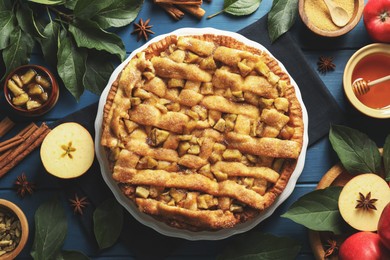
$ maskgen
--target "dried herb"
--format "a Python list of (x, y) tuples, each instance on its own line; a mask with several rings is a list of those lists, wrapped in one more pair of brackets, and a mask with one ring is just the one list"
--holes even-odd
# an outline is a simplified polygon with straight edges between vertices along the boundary
[(332, 256), (330, 255), (334, 255), (338, 249), (338, 246), (337, 241), (336, 241), (332, 239), (328, 239), (327, 242), (327, 246), (326, 244), (327, 249), (326, 249), (324, 257), (326, 258)]
[(83, 209), (90, 203), (87, 201), (87, 197), (85, 197), (79, 198), (77, 194), (75, 194), (75, 198), (73, 199), (69, 199), (70, 203), (71, 201), (71, 205), (73, 208), (74, 214), (78, 213), (78, 214), (82, 215), (83, 213)]
[(0, 210), (0, 258), (2, 257), (1, 256), (14, 250), (19, 243), (21, 238), (21, 227), (20, 220), (14, 215), (9, 212), (3, 211)]
[(134, 29), (132, 33), (133, 34), (138, 34), (137, 39), (138, 42), (142, 37), (147, 41), (148, 39), (148, 34), (153, 34), (155, 33), (151, 30), (150, 30), (153, 26), (154, 25), (149, 25), (150, 19), (150, 18), (148, 19), (144, 22), (142, 18), (140, 18), (139, 23), (134, 23)]
[(320, 57), (319, 58), (317, 64), (318, 68), (317, 69), (320, 73), (325, 74), (330, 71), (333, 71), (336, 67), (336, 66), (333, 62), (334, 58), (332, 57), (328, 57), (322, 56)]
[(379, 199), (371, 199), (371, 192), (370, 192), (365, 196), (361, 193), (359, 191), (359, 196), (360, 198), (356, 201), (358, 202), (355, 208), (360, 208), (364, 210), (377, 210), (376, 206), (373, 204)]
[[(99, 95), (105, 86), (114, 68), (115, 56), (123, 60), (126, 54), (123, 42), (119, 36), (106, 29), (113, 27), (121, 27), (129, 24), (136, 18), (143, 4), (143, 0), (103, 0), (99, 1), (81, 0), (66, 1), (62, 0), (32, 0), (28, 1), (22, 0), (1, 0), (0, 5), (1, 9), (0, 22), (0, 53), (2, 57), (2, 62), (7, 66), (3, 78), (16, 67), (28, 63), (35, 43), (39, 43), (46, 61), (51, 67), (56, 68), (62, 82), (77, 100), (86, 89)], [(87, 73), (92, 70), (98, 72), (108, 70), (108, 73), (99, 74), (97, 78), (95, 73)]]
[(31, 182), (28, 181), (26, 176), (25, 173), (23, 173), (19, 176), (18, 176), (14, 184), (17, 190), (17, 194), (22, 198), (24, 198), (26, 194), (32, 195), (35, 188), (35, 184)]

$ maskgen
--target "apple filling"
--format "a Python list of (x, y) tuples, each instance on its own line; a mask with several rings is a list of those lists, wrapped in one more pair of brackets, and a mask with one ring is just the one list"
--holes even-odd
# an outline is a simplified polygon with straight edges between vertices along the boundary
[(301, 108), (287, 74), (281, 70), (276, 61), (266, 53), (247, 46), (229, 37), (212, 35), (187, 37), (169, 37), (148, 47), (131, 59), (111, 88), (104, 111), (103, 132), (101, 142), (107, 149), (113, 177), (119, 184), (124, 194), (134, 201), (142, 212), (149, 214), (173, 226), (193, 230), (214, 230), (231, 227), (252, 218), (271, 205), (285, 187), (293, 171), (302, 146), (303, 125)]

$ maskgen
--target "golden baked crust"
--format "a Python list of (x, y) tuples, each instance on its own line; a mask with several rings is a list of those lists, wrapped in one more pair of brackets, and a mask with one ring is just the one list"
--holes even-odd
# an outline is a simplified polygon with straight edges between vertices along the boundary
[(288, 75), (281, 69), (276, 60), (265, 52), (246, 45), (228, 36), (206, 34), (194, 36), (169, 36), (149, 46), (130, 60), (111, 87), (104, 107), (101, 143), (106, 149), (113, 177), (124, 193), (138, 206), (139, 210), (175, 227), (197, 231), (229, 228), (251, 219), (270, 206), (285, 188), (294, 169), (302, 147), (304, 129), (302, 115), (302, 109)]

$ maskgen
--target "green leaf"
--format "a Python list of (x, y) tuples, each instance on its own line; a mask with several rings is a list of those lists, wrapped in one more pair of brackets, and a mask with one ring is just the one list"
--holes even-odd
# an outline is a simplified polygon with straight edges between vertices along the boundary
[(6, 67), (6, 73), (2, 76), (4, 77), (17, 67), (28, 63), (30, 55), (32, 51), (34, 44), (34, 40), (29, 34), (22, 32), (21, 28), (17, 27), (11, 34), (10, 39), (10, 43), (2, 52), (3, 60)]
[(144, 0), (128, 0), (106, 1), (93, 2), (89, 0), (79, 0), (75, 8), (75, 16), (84, 19), (91, 19), (95, 21), (99, 24), (101, 28), (105, 29), (111, 27), (121, 27), (130, 24), (137, 16), (140, 10)]
[(28, 0), (28, 1), (40, 4), (49, 5), (57, 5), (64, 4), (65, 2), (65, 0)]
[(390, 182), (390, 136), (389, 134), (386, 138), (385, 143), (383, 149), (383, 160), (384, 164), (385, 178), (386, 181)]
[(0, 11), (0, 36), (1, 34), (0, 41), (0, 51), (8, 46), (10, 37), (15, 28), (14, 21), (15, 23), (15, 17), (12, 11), (6, 11)]
[(49, 259), (53, 259), (57, 254), (63, 245), (66, 237), (67, 229), (67, 222), (65, 212), (58, 198), (55, 198), (47, 202), (46, 202), (39, 207), (35, 214), (35, 235), (31, 253), (31, 256), (35, 259), (44, 260)]
[(69, 24), (69, 30), (72, 34), (76, 42), (78, 47), (84, 47), (90, 49), (95, 49), (101, 51), (105, 51), (112, 54), (116, 55), (123, 61), (126, 53), (125, 50), (124, 45), (120, 37), (112, 33), (106, 31), (99, 27), (99, 25), (95, 22), (90, 21), (86, 20), (82, 20), (78, 19), (74, 24)]
[(262, 0), (225, 0), (223, 10), (207, 17), (209, 19), (223, 12), (229, 13), (229, 14), (237, 16), (241, 16), (248, 15), (256, 11), (259, 7)]
[(113, 245), (117, 240), (121, 232), (123, 224), (123, 209), (121, 205), (114, 199), (108, 199), (98, 206), (94, 212), (93, 217), (94, 229), (94, 233), (100, 249), (104, 249), (109, 247)]
[(77, 251), (62, 251), (57, 255), (55, 260), (89, 260), (89, 257), (85, 255), (81, 252)]
[(283, 34), (291, 28), (295, 21), (297, 14), (298, 4), (298, 0), (274, 0), (270, 11), (268, 15), (268, 33), (272, 43)]
[(65, 32), (61, 32), (58, 48), (57, 58), (58, 62), (57, 67), (58, 73), (62, 80), (65, 86), (78, 101), (84, 90), (83, 83), (83, 76), (85, 72), (85, 62), (86, 56), (85, 52), (81, 49), (77, 48), (72, 39), (67, 36)]
[(312, 230), (319, 231), (330, 231), (336, 234), (342, 234), (344, 227), (344, 222), (340, 214), (338, 207), (338, 200), (342, 187), (335, 186), (324, 189), (316, 190), (306, 194), (293, 203), (286, 213), (281, 216), (287, 218), (288, 218), (299, 224), (301, 224)]
[(278, 260), (276, 259), (285, 260), (291, 260), (295, 259), (299, 252), (301, 248), (300, 244), (295, 240), (289, 238), (281, 237), (274, 236), (270, 234), (266, 234), (258, 232), (249, 232), (249, 233), (242, 235), (237, 238), (220, 253), (217, 257), (218, 260), (227, 259), (232, 259), (237, 260), (242, 259), (248, 260), (252, 259), (255, 260), (259, 259), (266, 260)]
[(86, 62), (86, 71), (83, 79), (84, 87), (94, 93), (100, 95), (106, 86), (111, 75), (114, 69), (114, 67), (106, 55), (92, 53), (88, 55)]
[(0, 0), (0, 10), (4, 11), (5, 10), (10, 10), (11, 12), (12, 8), (12, 4), (11, 0)]
[(74, 10), (75, 7), (78, 1), (79, 0), (66, 0), (66, 2), (64, 6), (69, 9), (72, 10)]
[(57, 55), (56, 55), (58, 48), (58, 37), (60, 29), (60, 27), (59, 23), (52, 21), (50, 21), (46, 26), (43, 31), (44, 38), (39, 39), (39, 42), (41, 46), (42, 52), (44, 56), (46, 62), (53, 66), (55, 66), (57, 59)]
[(333, 148), (336, 152), (341, 162), (348, 172), (352, 174), (361, 173), (379, 173), (381, 169), (381, 158), (377, 145), (367, 135), (356, 130), (345, 126), (333, 125), (330, 130), (329, 138)]
[(31, 8), (26, 4), (21, 4), (19, 8), (17, 9), (16, 13), (16, 17), (19, 25), (22, 29), (25, 32), (35, 37), (44, 37), (37, 27), (37, 24), (35, 20), (34, 14)]

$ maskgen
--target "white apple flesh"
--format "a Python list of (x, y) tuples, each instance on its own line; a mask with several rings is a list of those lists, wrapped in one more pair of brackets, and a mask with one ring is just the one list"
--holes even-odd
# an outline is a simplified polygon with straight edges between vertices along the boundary
[(94, 142), (89, 132), (84, 127), (77, 123), (72, 122), (68, 123), (64, 123), (54, 128), (45, 138), (41, 146), (40, 154), (42, 162), (47, 172), (57, 177), (66, 179), (78, 177), (85, 173), (92, 165), (94, 158)]
[[(361, 231), (376, 231), (377, 229), (379, 219), (384, 208), (390, 201), (390, 189), (385, 180), (378, 175), (370, 173), (358, 175), (351, 179), (342, 189), (338, 202), (340, 214), (347, 223), (354, 228)], [(372, 209), (356, 208), (361, 194), (366, 197), (369, 193), (371, 194), (370, 199), (376, 199), (376, 201), (372, 203), (376, 209)]]

